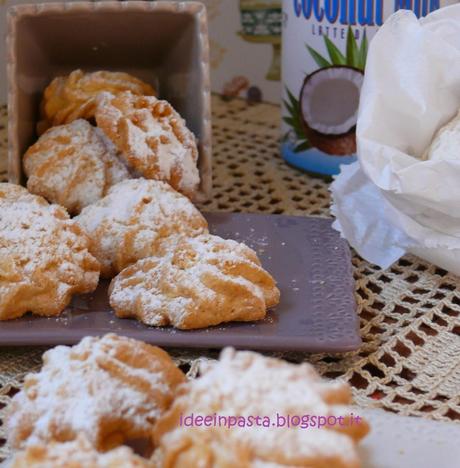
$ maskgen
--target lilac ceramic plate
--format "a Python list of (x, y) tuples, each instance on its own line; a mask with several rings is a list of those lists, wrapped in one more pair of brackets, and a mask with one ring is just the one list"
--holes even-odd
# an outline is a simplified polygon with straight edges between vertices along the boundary
[(29, 315), (15, 320), (0, 323), (0, 345), (39, 345), (74, 344), (87, 335), (99, 335), (111, 332), (125, 335), (162, 346), (210, 348), (219, 348), (229, 345), (237, 347), (264, 350), (292, 350), (312, 352), (341, 352), (357, 349), (361, 343), (359, 333), (349, 247), (331, 227), (331, 220), (311, 217), (297, 217), (277, 215), (231, 214), (206, 214), (213, 232), (223, 237), (243, 241), (258, 252), (264, 266), (277, 280), (281, 293), (281, 302), (263, 321), (255, 323), (235, 323), (194, 331), (180, 331), (169, 328), (161, 329), (148, 327), (132, 319), (118, 319), (110, 309), (107, 298), (107, 283), (101, 284), (95, 293), (74, 298), (72, 304), (60, 317), (42, 318)]

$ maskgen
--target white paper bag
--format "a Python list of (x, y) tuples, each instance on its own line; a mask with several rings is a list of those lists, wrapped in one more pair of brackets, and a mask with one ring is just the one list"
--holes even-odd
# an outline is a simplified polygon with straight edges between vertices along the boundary
[(411, 12), (402, 10), (392, 15), (377, 33), (370, 45), (361, 97), (357, 129), (358, 163), (344, 168), (331, 187), (334, 203), (331, 211), (337, 218), (334, 225), (358, 252), (364, 258), (385, 268), (407, 252), (411, 252), (460, 275), (460, 147), (457, 159), (440, 161), (421, 160), (437, 130), (453, 118), (460, 108), (460, 3), (439, 10), (420, 20)]

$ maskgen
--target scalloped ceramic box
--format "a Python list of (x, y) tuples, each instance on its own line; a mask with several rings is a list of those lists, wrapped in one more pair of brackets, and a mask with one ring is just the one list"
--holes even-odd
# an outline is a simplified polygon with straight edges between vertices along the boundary
[(169, 101), (186, 120), (188, 126), (199, 139), (199, 168), (202, 182), (198, 202), (209, 198), (212, 184), (211, 165), (211, 132), (208, 33), (205, 7), (199, 2), (130, 2), (82, 2), (23, 5), (12, 7), (8, 14), (7, 60), (9, 123), (8, 127), (9, 149), (9, 180), (17, 184), (23, 181), (21, 159), (24, 152), (36, 139), (36, 124), (39, 118), (39, 106), (43, 90), (54, 77), (66, 74), (78, 68), (91, 71), (101, 69), (128, 72), (156, 86), (159, 90), (160, 97)]

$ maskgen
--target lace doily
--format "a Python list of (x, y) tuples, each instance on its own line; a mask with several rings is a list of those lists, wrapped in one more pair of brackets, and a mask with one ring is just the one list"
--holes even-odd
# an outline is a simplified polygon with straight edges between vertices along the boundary
[[(353, 261), (363, 346), (357, 351), (338, 355), (286, 353), (277, 355), (292, 361), (308, 361), (314, 364), (322, 375), (333, 378), (341, 376), (353, 386), (355, 402), (362, 407), (380, 407), (393, 412), (441, 420), (460, 420), (460, 283), (458, 278), (413, 256), (406, 256), (385, 272), (354, 255)], [(213, 199), (200, 208), (210, 211), (230, 211), (329, 216), (329, 194), (327, 181), (312, 177), (285, 164), (279, 155), (279, 141), (280, 107), (264, 104), (249, 106), (241, 100), (226, 102), (215, 96), (213, 102), (213, 122), (214, 192)], [(10, 398), (20, 387), (25, 373), (39, 368), (44, 348), (0, 348), (0, 459), (6, 455), (4, 426), (1, 419)], [(200, 359), (215, 358), (219, 352), (207, 350), (170, 350), (178, 363), (193, 377)], [(6, 177), (6, 112), (4, 108), (0, 110), (0, 177)]]

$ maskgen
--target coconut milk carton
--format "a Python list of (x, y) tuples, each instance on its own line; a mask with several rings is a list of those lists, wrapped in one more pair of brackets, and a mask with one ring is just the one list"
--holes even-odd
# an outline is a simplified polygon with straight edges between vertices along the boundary
[(287, 162), (310, 172), (328, 175), (339, 174), (339, 166), (355, 161), (356, 144), (355, 133), (360, 90), (363, 81), (366, 58), (369, 42), (388, 16), (400, 9), (411, 9), (418, 18), (455, 1), (429, 0), (283, 0), (282, 92), (283, 96), (282, 153)]

